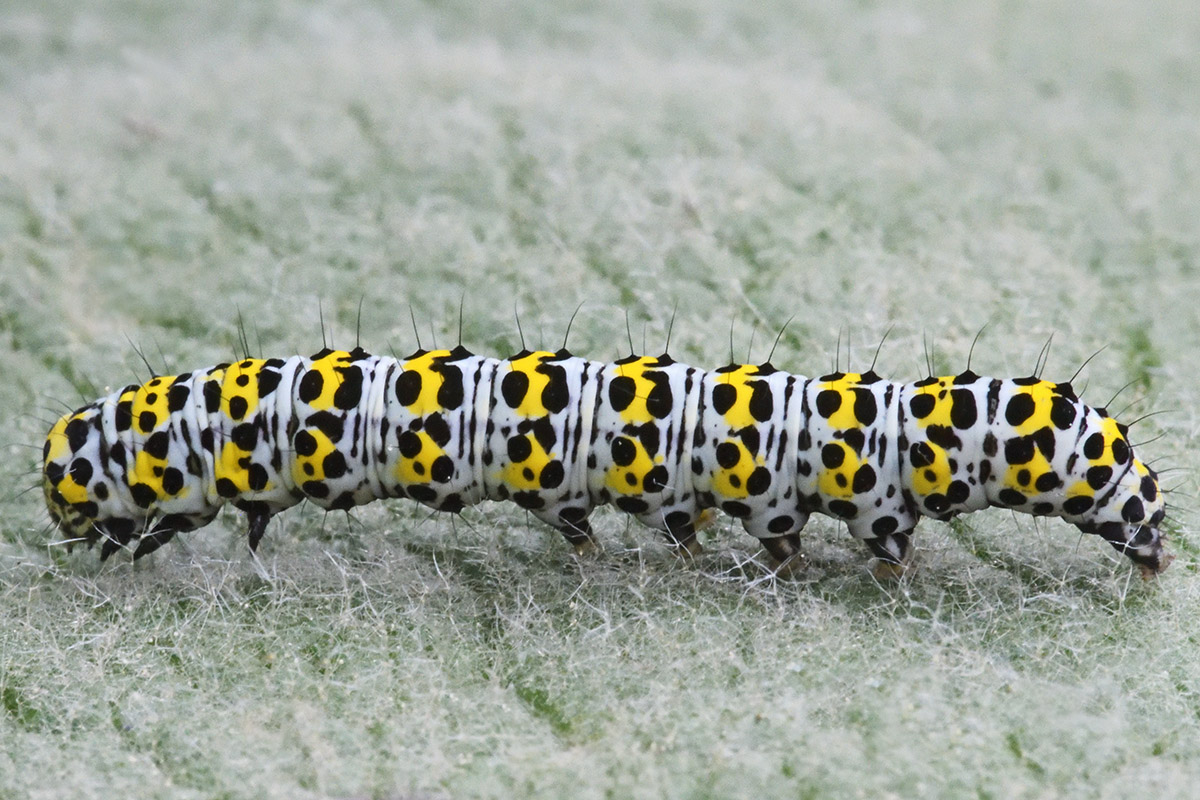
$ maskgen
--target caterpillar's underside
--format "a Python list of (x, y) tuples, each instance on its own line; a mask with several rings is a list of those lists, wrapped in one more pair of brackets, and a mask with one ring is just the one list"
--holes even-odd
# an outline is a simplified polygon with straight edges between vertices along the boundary
[(1151, 575), (1169, 564), (1158, 533), (1165, 509), (1155, 473), (1133, 454), (1123, 425), (1078, 400), (1071, 387), (1034, 378), (996, 379), (965, 373), (903, 384), (885, 381), (871, 372), (804, 378), (761, 364), (701, 370), (661, 357), (635, 357), (607, 364), (560, 353), (524, 351), (504, 361), (458, 349), (417, 352), (405, 359), (326, 349), (309, 358), (249, 359), (126, 387), (57, 420), (44, 443), (44, 491), (51, 518), (71, 536), (101, 545), (102, 558), (125, 546), (144, 556), (179, 533), (206, 525), (227, 502), (248, 513), (250, 546), (255, 549), (272, 515), (305, 499), (327, 509), (346, 509), (381, 498), (406, 497), (450, 513), (485, 499), (511, 500), (554, 527), (581, 552), (593, 542), (587, 516), (597, 504), (611, 503), (664, 533), (681, 550), (694, 551), (696, 526), (708, 507), (733, 515), (782, 563), (799, 553), (799, 533), (812, 511), (838, 518), (886, 564), (902, 564), (919, 515), (942, 519), (994, 505), (1064, 519), (1107, 540)]

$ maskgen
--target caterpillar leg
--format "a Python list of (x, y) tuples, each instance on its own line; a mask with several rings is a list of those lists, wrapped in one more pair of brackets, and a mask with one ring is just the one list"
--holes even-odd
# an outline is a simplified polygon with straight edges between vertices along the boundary
[(807, 564), (807, 560), (801, 551), (799, 534), (792, 533), (783, 536), (763, 538), (759, 541), (776, 562), (775, 574), (780, 577), (788, 577), (795, 574)]
[(687, 559), (702, 553), (703, 549), (696, 537), (697, 532), (707, 526), (715, 516), (710, 508), (698, 512), (691, 506), (686, 507), (680, 506), (665, 513), (639, 514), (638, 519), (646, 526), (663, 532), (668, 543), (677, 556)]
[(589, 513), (588, 509), (572, 507), (564, 510), (558, 514), (558, 523), (554, 525), (573, 548), (577, 556), (588, 556), (597, 552), (598, 545), (588, 519)]
[(1092, 526), (1078, 525), (1083, 532), (1097, 534), (1109, 542), (1114, 549), (1130, 558), (1138, 567), (1143, 578), (1148, 580), (1160, 573), (1174, 560), (1174, 556), (1164, 551), (1162, 544), (1162, 537), (1157, 527), (1149, 525), (1125, 524), (1118, 522), (1110, 522)]
[(258, 546), (265, 532), (271, 516), (270, 512), (259, 510), (252, 510), (247, 512), (248, 516), (248, 525), (247, 532), (249, 547), (252, 552), (256, 552)]
[(878, 561), (872, 571), (877, 580), (894, 580), (903, 575), (911, 550), (911, 537), (913, 528), (898, 530), (891, 533), (866, 539), (865, 542)]

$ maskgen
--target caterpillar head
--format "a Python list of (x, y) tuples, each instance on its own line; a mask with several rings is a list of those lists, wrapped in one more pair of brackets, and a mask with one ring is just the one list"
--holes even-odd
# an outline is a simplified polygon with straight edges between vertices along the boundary
[(1130, 467), (1119, 480), (1104, 510), (1107, 518), (1077, 524), (1083, 532), (1095, 533), (1107, 540), (1117, 551), (1126, 555), (1138, 564), (1145, 579), (1164, 571), (1175, 557), (1164, 552), (1160, 527), (1165, 514), (1165, 505), (1156, 473), (1137, 458), (1131, 457)]

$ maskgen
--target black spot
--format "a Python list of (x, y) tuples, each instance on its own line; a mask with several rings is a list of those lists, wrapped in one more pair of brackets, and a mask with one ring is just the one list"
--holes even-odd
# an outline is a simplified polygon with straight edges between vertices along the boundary
[[(93, 467), (91, 463), (85, 459), (81, 458), (76, 458), (71, 462), (69, 470), (70, 475), (79, 486), (86, 487), (93, 475)], [(52, 483), (58, 484), (57, 480)]]
[(509, 438), (507, 441), (507, 454), (510, 461), (515, 464), (525, 462), (532, 454), (532, 444), (527, 435), (518, 435)]
[(851, 488), (855, 494), (861, 494), (869, 492), (875, 487), (877, 480), (876, 471), (868, 464), (863, 464), (855, 472)]
[(934, 410), (936, 406), (936, 399), (933, 394), (925, 393), (914, 396), (910, 402), (910, 410), (913, 416), (918, 419), (923, 419), (929, 416)]
[(1105, 440), (1102, 433), (1097, 432), (1092, 434), (1085, 440), (1083, 448), (1083, 453), (1086, 458), (1090, 460), (1098, 460), (1102, 455), (1105, 448)]
[(829, 513), (835, 516), (845, 520), (853, 519), (857, 516), (858, 510), (855, 504), (844, 500), (837, 499), (829, 501), (827, 506)]
[(229, 399), (229, 414), (230, 418), (236, 421), (241, 420), (245, 417), (248, 411), (248, 402), (243, 396), (235, 396)]
[(872, 523), (872, 531), (877, 537), (890, 535), (898, 529), (898, 521), (895, 517), (889, 516), (885, 516), (877, 519)]
[(702, 460), (698, 457), (693, 457), (691, 465), (692, 471), (695, 475), (701, 475), (704, 471), (704, 465)]
[(746, 483), (746, 488), (750, 495), (758, 496), (766, 493), (771, 485), (772, 479), (770, 470), (761, 466), (755, 469), (751, 474)]
[(861, 390), (855, 390), (854, 412), (856, 418), (862, 425), (869, 425), (874, 422), (878, 411), (877, 402), (872, 392), (868, 390)]
[(219, 478), (216, 482), (215, 487), (219, 496), (227, 499), (236, 497), (238, 494), (238, 490), (234, 482), (227, 478)]
[(514, 409), (520, 406), (524, 400), (529, 389), (529, 379), (525, 373), (518, 371), (510, 371), (503, 377), (501, 385), (501, 393), (507, 405)]
[[(215, 444), (214, 441), (214, 434), (212, 428), (205, 428), (200, 435), (200, 439), (201, 447), (208, 452), (213, 452)], [(122, 448), (121, 455), (123, 464), (123, 459), (124, 453)], [(111, 456), (116, 452), (117, 448), (115, 447)]]
[(940, 447), (945, 450), (961, 449), (962, 443), (952, 427), (941, 425), (929, 425), (925, 432), (927, 438), (929, 442)]
[(1016, 478), (1018, 483), (1023, 485), (1028, 485), (1032, 477), (1029, 469), (1022, 469), (1018, 471)]
[(155, 411), (149, 410), (145, 410), (140, 413), (138, 419), (138, 427), (140, 432), (144, 433), (148, 433), (158, 426), (158, 417)]
[(259, 399), (266, 397), (276, 390), (281, 380), (281, 374), (278, 370), (272, 369), (265, 369), (259, 373), (257, 390)]
[(537, 419), (530, 428), (535, 440), (541, 445), (544, 450), (549, 451), (553, 449), (557, 441), (557, 435), (551, 420), (548, 416), (544, 416)]
[(669, 416), (673, 408), (673, 397), (668, 376), (662, 373), (653, 373), (647, 372), (646, 377), (652, 380), (654, 384), (647, 397), (646, 406), (649, 413), (659, 420)]
[(1140, 489), (1142, 496), (1147, 502), (1154, 502), (1158, 494), (1158, 487), (1156, 482), (1153, 477), (1147, 475), (1141, 479)]
[(753, 418), (761, 422), (769, 421), (773, 415), (774, 401), (769, 382), (762, 380), (753, 382), (749, 406), (749, 410)]
[(302, 430), (297, 432), (293, 438), (293, 447), (297, 455), (305, 457), (312, 456), (318, 450), (318, 443), (315, 437), (307, 430)]
[(1054, 509), (1053, 503), (1045, 502), (1038, 502), (1033, 505), (1031, 509), (1031, 513), (1036, 516), (1045, 516), (1051, 514)]
[(1025, 495), (1020, 492), (1009, 488), (1005, 488), (999, 492), (998, 499), (1001, 505), (1009, 508), (1023, 505), (1026, 501)]
[(1009, 465), (1020, 465), (1029, 463), (1034, 457), (1034, 443), (1032, 438), (1027, 436), (1012, 437), (1005, 442), (1005, 459)]
[(437, 402), (440, 407), (447, 410), (459, 409), (464, 400), (464, 386), (462, 370), (457, 367), (451, 366), (443, 366), (441, 370), (442, 384), (437, 391)]
[(1095, 466), (1088, 469), (1086, 473), (1086, 480), (1090, 487), (1097, 490), (1102, 488), (1108, 484), (1112, 477), (1113, 471), (1110, 466)]
[(808, 430), (802, 428), (797, 439), (797, 448), (802, 451), (810, 449), (812, 445), (812, 437)]
[(241, 423), (233, 428), (231, 435), (231, 441), (239, 448), (245, 451), (253, 451), (257, 444), (258, 434), (256, 427), (251, 423)]
[(1019, 426), (1031, 417), (1035, 410), (1036, 406), (1033, 396), (1026, 393), (1018, 393), (1011, 397), (1006, 407), (1005, 414), (1006, 421), (1013, 426)]
[(221, 383), (217, 380), (209, 380), (204, 383), (203, 390), (203, 394), (207, 413), (212, 414), (216, 413), (220, 408), (220, 403), (222, 388)]
[(747, 504), (737, 501), (727, 501), (721, 504), (721, 508), (729, 515), (736, 518), (745, 518), (750, 516), (752, 512), (751, 508)]
[(769, 532), (779, 534), (783, 534), (792, 530), (795, 525), (795, 521), (794, 517), (787, 515), (777, 516), (770, 520), (767, 526)]
[(397, 402), (403, 407), (413, 406), (419, 399), (422, 387), (422, 378), (420, 372), (416, 370), (404, 370), (398, 377), (395, 384), (395, 394)]
[(171, 495), (177, 494), (184, 487), (184, 477), (182, 471), (171, 466), (164, 471), (162, 484), (164, 492)]
[[(453, 478), (454, 472), (454, 462), (448, 455), (441, 455), (434, 460), (430, 470), (430, 476), (433, 481), (440, 483), (447, 483)], [(543, 473), (543, 482), (545, 479), (545, 470)]]
[(844, 463), (846, 451), (844, 447), (835, 443), (831, 443), (826, 445), (822, 448), (821, 455), (822, 462), (825, 467), (831, 469), (836, 469)]
[(643, 446), (649, 455), (653, 456), (658, 453), (660, 445), (660, 432), (656, 424), (652, 423), (645, 423), (638, 428), (637, 435)]
[[(340, 441), (343, 437), (345, 420), (342, 416), (326, 411), (319, 411), (309, 416), (305, 421), (306, 426), (319, 430), (332, 442)], [(249, 446), (243, 449), (251, 449)]]
[(322, 463), (322, 468), (326, 479), (336, 479), (341, 477), (347, 473), (347, 464), (344, 454), (340, 451), (335, 449), (326, 456)]
[(927, 442), (917, 442), (910, 447), (909, 454), (910, 462), (914, 468), (918, 469), (932, 465), (936, 459), (936, 454)]
[(966, 389), (953, 389), (950, 394), (952, 406), (950, 416), (952, 425), (960, 430), (972, 427), (978, 421), (978, 412), (976, 400), (974, 393)]
[(1077, 413), (1075, 404), (1066, 398), (1060, 395), (1056, 395), (1052, 400), (1051, 411), (1050, 418), (1054, 426), (1061, 430), (1067, 430), (1072, 426), (1076, 418)]
[(1038, 477), (1034, 485), (1036, 490), (1040, 493), (1048, 493), (1057, 489), (1062, 485), (1062, 481), (1056, 473), (1052, 472), (1047, 472)]
[(543, 388), (541, 396), (541, 404), (551, 413), (558, 413), (566, 408), (570, 400), (570, 392), (565, 369), (556, 365), (543, 365), (537, 370), (549, 378), (547, 385)]
[(109, 490), (107, 486), (104, 482), (100, 481), (95, 484), (96, 485), (90, 489), (91, 493), (98, 499), (102, 501), (107, 500), (109, 496)]
[(998, 451), (998, 439), (989, 431), (985, 436), (983, 442), (983, 450), (985, 455), (990, 458), (995, 457)]
[(970, 498), (970, 486), (965, 481), (955, 480), (950, 483), (946, 495), (947, 499), (951, 504), (958, 505), (965, 503)]
[(841, 393), (835, 390), (827, 389), (819, 392), (816, 401), (816, 408), (821, 417), (828, 419), (839, 409), (842, 403), (842, 397)]
[(626, 467), (633, 463), (637, 456), (637, 448), (633, 441), (627, 437), (619, 436), (614, 439), (610, 446), (611, 456), (614, 464), (622, 467)]
[(721, 383), (714, 387), (712, 397), (712, 407), (719, 414), (724, 415), (732, 408), (736, 401), (737, 397), (737, 393), (736, 389), (732, 384), (726, 383)]
[(924, 503), (926, 509), (935, 514), (942, 514), (950, 508), (950, 501), (946, 495), (939, 493), (932, 493), (925, 498)]
[(401, 456), (408, 459), (417, 458), (423, 447), (423, 443), (419, 435), (411, 431), (404, 431), (398, 434), (397, 441), (397, 445)]
[(307, 404), (311, 403), (321, 396), (324, 386), (324, 379), (322, 375), (318, 370), (310, 370), (306, 371), (299, 384), (298, 395), (300, 401)]
[(718, 465), (725, 469), (731, 469), (738, 464), (741, 459), (741, 451), (736, 445), (731, 442), (723, 442), (717, 446), (715, 453)]
[(1112, 444), (1112, 453), (1114, 460), (1117, 465), (1123, 465), (1129, 460), (1130, 454), (1130, 449), (1128, 444), (1124, 438), (1116, 438)]
[(617, 412), (623, 411), (629, 407), (636, 395), (636, 383), (633, 378), (626, 376), (618, 376), (609, 383), (609, 396), (610, 406)]
[(565, 477), (565, 471), (561, 460), (550, 460), (543, 468), (538, 480), (540, 486), (544, 489), (554, 489), (561, 485)]
[(621, 510), (627, 513), (634, 514), (639, 514), (644, 513), (650, 508), (647, 502), (637, 498), (624, 496), (619, 498), (615, 501), (615, 505)]
[(356, 408), (361, 401), (364, 378), (362, 369), (358, 367), (350, 367), (339, 370), (342, 379), (334, 394), (333, 401), (334, 407), (343, 410), (350, 410)]
[(168, 403), (168, 410), (172, 413), (177, 413), (184, 408), (190, 396), (190, 388), (185, 384), (176, 384), (171, 386), (167, 393)]
[(646, 474), (643, 483), (643, 488), (646, 493), (657, 493), (663, 491), (668, 485), (670, 478), (669, 472), (665, 465), (657, 465)]
[(1122, 518), (1127, 522), (1132, 523), (1141, 522), (1145, 516), (1145, 509), (1142, 500), (1136, 496), (1131, 496), (1124, 504), (1122, 508)]
[(268, 483), (269, 477), (265, 468), (259, 464), (253, 464), (249, 467), (248, 474), (248, 488), (254, 491), (261, 491), (265, 489)]
[[(123, 432), (129, 429), (132, 425), (132, 402), (128, 400), (118, 402), (116, 408), (114, 422), (118, 432)], [(80, 420), (73, 420), (67, 425), (68, 436), (70, 431), (71, 426), (77, 423), (85, 424)]]
[(451, 440), (452, 436), (450, 428), (448, 424), (440, 413), (435, 412), (425, 419), (424, 424), (424, 430), (439, 447), (445, 447)]
[(165, 431), (160, 431), (151, 435), (144, 443), (142, 447), (142, 451), (156, 459), (164, 459), (168, 456), (170, 441), (169, 434)]

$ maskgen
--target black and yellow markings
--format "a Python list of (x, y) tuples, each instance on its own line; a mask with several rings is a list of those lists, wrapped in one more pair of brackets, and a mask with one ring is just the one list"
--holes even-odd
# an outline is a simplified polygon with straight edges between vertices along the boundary
[[(719, 443), (715, 449), (716, 465), (712, 478), (715, 491), (734, 501), (765, 494), (771, 485), (771, 472), (765, 467), (766, 457), (758, 451), (761, 439), (757, 428), (771, 420), (774, 414), (774, 395), (767, 380), (760, 376), (762, 368), (757, 365), (735, 364), (717, 370), (718, 378), (712, 392), (711, 407), (735, 435)], [(722, 505), (727, 512), (737, 516), (747, 516), (750, 510), (746, 505), (735, 502)]]
[(619, 414), (623, 423), (627, 425), (640, 425), (670, 416), (674, 406), (674, 399), (669, 376), (658, 367), (669, 366), (672, 362), (660, 358), (631, 356), (615, 363), (615, 376), (608, 383), (608, 400), (610, 408)]
[[(1003, 407), (1003, 419), (1018, 434), (1003, 442), (1003, 455), (1006, 467), (998, 499), (1008, 507), (1021, 506), (1032, 498), (1059, 491), (1064, 483), (1053, 467), (1060, 432), (1072, 429), (1076, 419), (1075, 395), (1068, 384), (1057, 384), (1035, 378), (1024, 378), (1011, 381), (1013, 392)], [(1094, 490), (1085, 480), (1067, 488), (1064, 509), (1073, 514), (1072, 509), (1086, 510), (1093, 504)], [(1053, 505), (1039, 502), (1034, 509), (1037, 514), (1053, 510)]]
[(560, 450), (559, 434), (551, 418), (567, 410), (571, 399), (566, 369), (553, 362), (571, 357), (564, 351), (557, 354), (545, 351), (521, 352), (506, 363), (509, 369), (500, 380), (500, 394), (505, 404), (521, 422), (506, 441), (506, 463), (497, 474), (498, 481), (514, 494), (514, 499), (528, 507), (538, 507), (540, 501), (534, 496), (539, 490), (559, 489), (566, 477), (565, 467)]
[(87, 458), (75, 458), (65, 467), (60, 462), (67, 456), (79, 452), (86, 440), (90, 417), (95, 415), (93, 408), (83, 411), (65, 415), (56, 422), (49, 432), (43, 449), (44, 469), (48, 483), (46, 488), (47, 498), (55, 501), (56, 506), (70, 505), (75, 506), (93, 504), (87, 488), (93, 477), (95, 469)]
[[(1075, 515), (1087, 512), (1093, 505), (1098, 492), (1111, 484), (1118, 469), (1125, 467), (1132, 457), (1131, 450), (1122, 428), (1113, 418), (1105, 416), (1099, 420), (1099, 430), (1095, 430), (1084, 439), (1080, 452), (1087, 461), (1088, 465), (1084, 479), (1073, 483), (1066, 490), (1067, 499), (1063, 507), (1067, 513)], [(1141, 468), (1138, 475), (1148, 475), (1148, 469), (1134, 458), (1134, 469)], [(1138, 505), (1130, 509), (1130, 517), (1133, 511), (1144, 511), (1144, 506)], [(1142, 514), (1138, 513), (1134, 521), (1140, 521)]]
[[(662, 455), (657, 452), (651, 454), (641, 436), (616, 435), (609, 444), (612, 463), (605, 476), (605, 485), (618, 494), (628, 496), (662, 492), (670, 477)], [(626, 511), (630, 505), (618, 502)]]
[(822, 495), (833, 499), (826, 504), (830, 512), (842, 518), (851, 519), (857, 515), (857, 508), (852, 502), (856, 496), (872, 491), (877, 483), (877, 472), (845, 441), (833, 440), (822, 446), (821, 455), (822, 468), (818, 477), (818, 488)]
[(401, 362), (401, 371), (395, 382), (395, 399), (414, 419), (408, 429), (397, 430), (397, 447), (400, 456), (394, 468), (393, 475), (413, 498), (423, 502), (433, 502), (438, 495), (425, 484), (451, 482), (455, 473), (455, 463), (445, 450), (452, 438), (452, 432), (446, 420), (447, 415), (463, 406), (465, 390), (462, 371), (452, 361), (471, 355), (461, 347), (454, 350), (420, 351)]
[(717, 384), (713, 387), (712, 408), (722, 416), (731, 429), (737, 430), (770, 421), (774, 413), (774, 396), (768, 381), (760, 377), (760, 367), (756, 365), (733, 365), (717, 370), (719, 376)]
[(118, 402), (118, 428), (122, 427), (121, 416), (127, 412), (134, 435), (136, 455), (126, 477), (132, 499), (140, 508), (149, 508), (157, 501), (186, 495), (184, 474), (179, 468), (170, 465), (169, 457), (171, 441), (170, 424), (173, 415), (171, 389), (175, 379), (170, 377), (156, 377), (132, 391), (122, 392)]
[(863, 384), (872, 383), (872, 376), (866, 376), (856, 373), (837, 373), (822, 377), (815, 403), (815, 410), (826, 422), (831, 429), (844, 431), (860, 429), (874, 423), (878, 413), (878, 405), (873, 392)]
[(873, 374), (835, 373), (820, 379), (814, 404), (814, 411), (837, 436), (823, 445), (820, 454), (821, 468), (818, 474), (817, 486), (821, 494), (828, 498), (827, 507), (830, 513), (844, 519), (854, 519), (859, 511), (854, 498), (874, 490), (878, 479), (877, 471), (861, 454), (865, 439), (863, 430), (875, 424), (879, 413), (878, 402), (869, 386), (879, 380)]
[(981, 419), (975, 392), (966, 387), (980, 379), (974, 373), (965, 372), (956, 376), (931, 377), (914, 384), (906, 411), (917, 423), (924, 435), (923, 439), (911, 442), (907, 456), (912, 468), (911, 489), (922, 501), (926, 512), (940, 514), (967, 501), (971, 494), (970, 483), (956, 477), (951, 451), (960, 451), (964, 445), (959, 433), (977, 425)]

